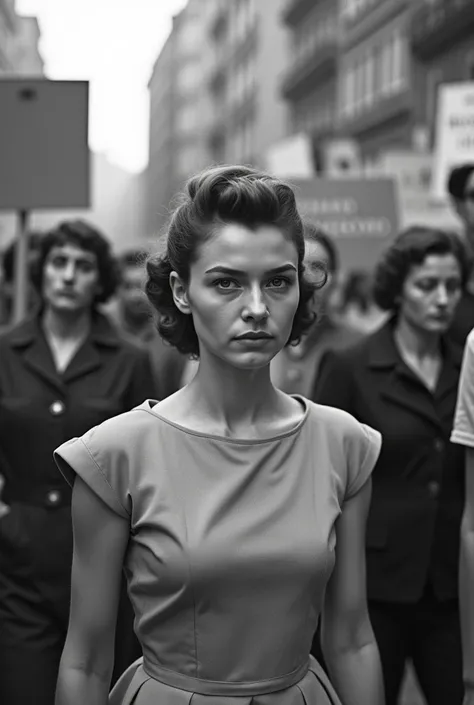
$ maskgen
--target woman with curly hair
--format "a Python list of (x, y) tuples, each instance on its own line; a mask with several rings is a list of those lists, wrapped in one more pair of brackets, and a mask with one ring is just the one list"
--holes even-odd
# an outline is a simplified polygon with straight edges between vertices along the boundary
[[(58, 445), (111, 417), (132, 408), (152, 394), (152, 377), (147, 355), (120, 339), (112, 326), (96, 307), (113, 295), (117, 282), (117, 269), (109, 244), (101, 234), (82, 221), (65, 221), (41, 239), (34, 278), (41, 304), (38, 313), (0, 337), (0, 472), (5, 476), (4, 501), (9, 505), (8, 526), (14, 526), (10, 541), (0, 545), (0, 702), (10, 705), (49, 705), (53, 704), (60, 658), (66, 636), (69, 614), (72, 554), (71, 490), (55, 466), (52, 453)], [(125, 654), (133, 633), (131, 619), (128, 629), (125, 619), (122, 642), (116, 652), (122, 666), (131, 663), (137, 656)]]
[[(135, 410), (107, 422), (56, 450), (56, 461), (67, 479), (73, 484), (74, 550), (71, 619), (59, 675), (56, 705), (106, 705), (113, 659), (113, 635), (122, 565), (126, 572), (143, 656), (123, 676), (110, 695), (110, 704), (211, 705), (336, 705), (382, 705), (383, 699), (379, 659), (366, 609), (363, 540), (365, 519), (370, 497), (370, 474), (380, 449), (380, 435), (341, 411), (318, 407), (302, 397), (286, 395), (271, 385), (269, 362), (286, 345), (297, 341), (312, 321), (310, 303), (315, 289), (303, 272), (304, 236), (291, 187), (251, 168), (229, 166), (210, 169), (190, 180), (184, 200), (171, 217), (165, 251), (148, 259), (146, 292), (157, 313), (159, 333), (182, 353), (200, 357), (199, 369), (190, 384), (160, 402), (147, 401)], [(309, 652), (320, 613), (323, 617), (323, 643), (333, 685)]]
[(367, 581), (370, 616), (379, 647), (384, 676), (387, 705), (396, 705), (407, 660), (412, 662), (428, 705), (461, 705), (463, 697), (458, 587), (459, 539), (464, 492), (462, 448), (449, 443), (463, 351), (452, 343), (448, 331), (469, 276), (470, 264), (464, 245), (456, 235), (427, 227), (412, 227), (401, 233), (389, 248), (379, 263), (375, 273), (374, 297), (377, 304), (392, 315), (382, 328), (349, 349), (328, 353), (323, 361), (314, 396), (315, 401), (345, 410), (382, 433), (383, 449), (373, 474), (373, 494), (367, 526)]

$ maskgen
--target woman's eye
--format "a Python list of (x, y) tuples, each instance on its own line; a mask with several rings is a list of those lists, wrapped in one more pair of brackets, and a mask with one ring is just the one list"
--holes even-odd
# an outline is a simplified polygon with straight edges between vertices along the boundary
[(434, 290), (436, 287), (436, 283), (432, 281), (425, 281), (423, 280), (418, 282), (418, 287), (423, 291), (428, 292)]
[(220, 279), (215, 281), (215, 286), (222, 289), (230, 289), (235, 288), (236, 282), (230, 279)]
[(289, 280), (283, 277), (276, 277), (269, 281), (270, 286), (274, 288), (282, 288), (286, 286), (290, 283)]

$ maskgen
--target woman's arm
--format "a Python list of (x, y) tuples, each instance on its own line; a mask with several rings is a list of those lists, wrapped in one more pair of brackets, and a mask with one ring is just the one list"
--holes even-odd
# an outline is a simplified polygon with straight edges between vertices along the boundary
[(335, 689), (344, 705), (383, 705), (385, 701), (379, 653), (368, 615), (366, 592), (365, 561), (365, 529), (371, 494), (371, 482), (369, 479), (354, 496), (345, 502), (336, 527), (336, 560), (335, 567), (327, 588), (322, 623), (322, 645), (324, 657)]
[(55, 705), (107, 705), (113, 665), (114, 640), (123, 560), (129, 536), (129, 523), (116, 514), (77, 477), (74, 485), (72, 501), (72, 512), (74, 539), (71, 604), (68, 633), (60, 664)]
[(460, 564), (459, 589), (463, 660), (463, 675), (465, 687), (465, 705), (474, 705), (474, 448), (466, 448), (466, 479), (465, 483), (466, 489), (465, 504), (461, 527)]

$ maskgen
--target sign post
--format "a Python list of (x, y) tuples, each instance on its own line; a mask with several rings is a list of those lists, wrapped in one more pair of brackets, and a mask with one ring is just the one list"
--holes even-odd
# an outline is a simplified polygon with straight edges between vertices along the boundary
[(90, 165), (88, 143), (88, 81), (51, 81), (47, 79), (26, 79), (4, 79), (0, 81), (0, 203), (0, 210), (16, 211), (20, 219), (15, 254), (15, 269), (13, 322), (19, 322), (26, 314), (28, 281), (28, 216), (32, 209), (87, 208), (90, 204)]

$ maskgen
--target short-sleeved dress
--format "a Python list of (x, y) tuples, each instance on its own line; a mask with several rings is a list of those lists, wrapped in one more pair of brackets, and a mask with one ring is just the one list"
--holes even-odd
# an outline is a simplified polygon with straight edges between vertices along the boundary
[(450, 442), (474, 449), (474, 330), (472, 330), (467, 337), (463, 358), (461, 373), (459, 383), (459, 391), (453, 429)]
[(135, 630), (143, 648), (143, 657), (128, 669), (112, 691), (109, 702), (115, 705), (322, 705), (339, 703), (333, 688), (310, 650), (323, 602), (325, 588), (335, 561), (335, 524), (345, 500), (355, 494), (367, 480), (379, 455), (381, 436), (345, 412), (316, 404), (297, 396), (306, 409), (302, 419), (291, 431), (263, 440), (239, 440), (191, 431), (160, 416), (151, 400), (62, 445), (55, 453), (56, 462), (68, 481), (72, 482), (76, 472), (110, 508), (130, 522), (130, 541), (125, 560), (128, 587), (135, 614)]

